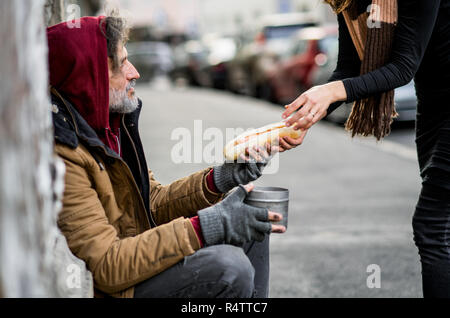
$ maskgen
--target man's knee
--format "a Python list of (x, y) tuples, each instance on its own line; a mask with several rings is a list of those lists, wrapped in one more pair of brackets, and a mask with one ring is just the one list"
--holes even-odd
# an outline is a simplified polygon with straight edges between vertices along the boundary
[(207, 248), (203, 251), (208, 253), (207, 262), (204, 266), (208, 266), (210, 270), (214, 272), (218, 280), (218, 284), (224, 284), (228, 295), (225, 297), (251, 297), (254, 289), (254, 279), (255, 271), (250, 261), (241, 248), (229, 245), (215, 245)]

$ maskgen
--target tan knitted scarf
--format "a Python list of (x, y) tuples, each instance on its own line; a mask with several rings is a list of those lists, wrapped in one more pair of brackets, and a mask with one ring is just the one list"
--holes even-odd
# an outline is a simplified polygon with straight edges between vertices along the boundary
[[(363, 13), (358, 15), (357, 10), (356, 1), (342, 13), (344, 17), (352, 39), (361, 61), (361, 75), (368, 73), (381, 67), (386, 64), (389, 60), (393, 42), (394, 32), (398, 17), (398, 11), (397, 0), (373, 0), (369, 11)], [(346, 123), (346, 129), (352, 132), (352, 136), (359, 135), (366, 136), (373, 135), (379, 140), (389, 134), (391, 125), (393, 120), (397, 115), (394, 103), (394, 90), (356, 101), (353, 106), (352, 111)]]

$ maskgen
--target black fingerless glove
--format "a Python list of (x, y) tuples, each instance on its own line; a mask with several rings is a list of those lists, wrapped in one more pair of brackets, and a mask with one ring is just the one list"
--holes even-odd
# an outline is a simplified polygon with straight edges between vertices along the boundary
[(258, 148), (259, 161), (257, 161), (253, 158), (247, 161), (243, 162), (224, 163), (223, 165), (214, 167), (213, 178), (217, 189), (222, 193), (226, 193), (240, 184), (247, 184), (258, 179), (262, 174), (263, 170), (272, 158), (266, 151), (261, 148)]

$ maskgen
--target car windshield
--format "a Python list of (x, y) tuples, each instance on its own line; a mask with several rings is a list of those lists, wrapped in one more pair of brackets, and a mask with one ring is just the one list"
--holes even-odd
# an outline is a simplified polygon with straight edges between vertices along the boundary
[(281, 56), (282, 59), (288, 59), (292, 57), (293, 56), (301, 54), (305, 52), (307, 48), (307, 41), (305, 40), (298, 40), (294, 37), (290, 39), (289, 43), (289, 47)]

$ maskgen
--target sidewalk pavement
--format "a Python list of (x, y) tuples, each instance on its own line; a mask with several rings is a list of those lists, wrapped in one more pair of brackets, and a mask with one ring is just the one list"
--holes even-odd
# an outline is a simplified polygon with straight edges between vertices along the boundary
[[(289, 222), (288, 230), (284, 235), (275, 234), (271, 235), (271, 264), (270, 297), (421, 297), (421, 282), (419, 257), (413, 241), (411, 221), (420, 188), (419, 172), (414, 150), (399, 146), (392, 142), (378, 144), (371, 140), (352, 139), (342, 128), (326, 123), (319, 123), (310, 130), (302, 146), (280, 155), (280, 167), (278, 173), (263, 176), (255, 185), (286, 187), (290, 190)], [(221, 92), (199, 89), (171, 90), (156, 90), (142, 86), (137, 89), (145, 105), (139, 125), (149, 166), (155, 172), (156, 178), (165, 184), (208, 166), (205, 162), (198, 163), (176, 164), (171, 157), (171, 152), (179, 140), (170, 140), (173, 130), (182, 126), (194, 132), (194, 120), (201, 120), (203, 131), (210, 127), (217, 127), (224, 131), (228, 128), (254, 128), (281, 120), (281, 107), (249, 98)], [(380, 270), (380, 288), (369, 288), (376, 272), (373, 268)]]

